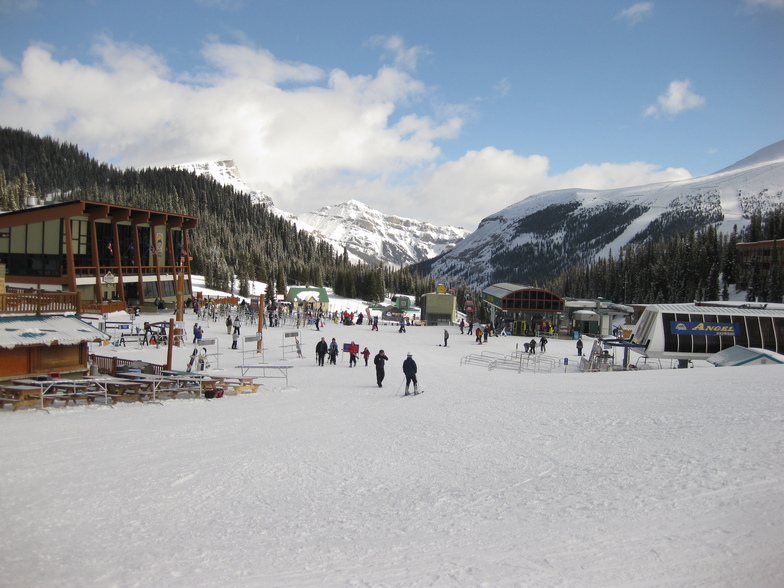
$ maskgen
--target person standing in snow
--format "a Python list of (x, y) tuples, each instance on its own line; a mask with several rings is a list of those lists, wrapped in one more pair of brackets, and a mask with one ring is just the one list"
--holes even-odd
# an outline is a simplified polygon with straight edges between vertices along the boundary
[(449, 333), (447, 329), (444, 329), (444, 347), (447, 347), (449, 337)]
[(540, 339), (540, 351), (541, 353), (545, 353), (546, 349), (547, 341), (548, 343), (547, 337), (543, 335)]
[(533, 355), (537, 354), (536, 353), (537, 343), (535, 339), (530, 340), (529, 349), (529, 353)]
[(479, 344), (480, 346), (482, 343), (482, 335), (483, 333), (481, 327), (477, 327), (475, 333), (475, 338), (476, 336), (475, 342)]
[(231, 334), (232, 326), (232, 321), (230, 316), (227, 316), (227, 318), (225, 324), (227, 328), (227, 334)]
[(463, 320), (462, 318), (459, 325), (460, 329), (460, 333), (463, 334), (464, 334), (465, 322), (464, 318)]
[(362, 352), (362, 355), (364, 359), (366, 368), (368, 366), (368, 362), (370, 354), (369, 350), (366, 346)]
[(241, 322), (239, 318), (239, 315), (236, 316), (233, 322), (233, 326), (234, 332), (238, 335), (240, 334)]
[(335, 365), (336, 365), (336, 358), (338, 354), (339, 350), (335, 338), (333, 338), (329, 346), (329, 352), (328, 350), (329, 358), (329, 363)]
[(352, 341), (348, 348), (350, 360), (349, 367), (355, 367), (357, 362), (357, 358), (359, 351), (358, 345), (353, 341)]
[(385, 376), (385, 362), (389, 359), (382, 348), (374, 358), (374, 364), (376, 368), (376, 374), (377, 384), (380, 389)]
[(324, 359), (328, 351), (328, 347), (324, 337), (322, 337), (320, 341), (317, 343), (316, 348), (317, 362), (319, 366), (324, 366)]
[(578, 356), (582, 356), (583, 344), (582, 338), (581, 337), (577, 339), (576, 346), (578, 354)]
[(409, 352), (406, 359), (403, 363), (403, 369), (406, 380), (405, 395), (409, 395), (409, 386), (413, 381), (414, 389), (414, 394), (418, 394), (418, 386), (416, 374), (417, 374), (417, 366), (410, 352)]

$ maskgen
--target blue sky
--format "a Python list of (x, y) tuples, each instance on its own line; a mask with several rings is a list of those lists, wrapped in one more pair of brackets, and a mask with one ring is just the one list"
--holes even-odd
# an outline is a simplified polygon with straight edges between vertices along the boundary
[(482, 218), (537, 192), (558, 188), (611, 188), (704, 175), (719, 170), (784, 137), (784, 0), (541, 1), (391, 0), (132, 0), (0, 0), (0, 123), (78, 144), (95, 158), (122, 166), (164, 165), (211, 159), (234, 159), (248, 185), (269, 193), (281, 209), (296, 213), (354, 198), (385, 212), (472, 229)]

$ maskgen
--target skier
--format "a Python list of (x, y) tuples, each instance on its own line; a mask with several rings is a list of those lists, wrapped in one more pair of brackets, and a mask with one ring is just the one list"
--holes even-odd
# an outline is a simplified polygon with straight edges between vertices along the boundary
[(402, 333), (406, 332), (406, 328), (405, 318), (403, 317), (402, 316), (399, 324), (400, 326), (398, 333)]
[(419, 394), (418, 386), (416, 374), (417, 374), (417, 366), (410, 352), (409, 352), (406, 359), (403, 363), (403, 369), (406, 380), (405, 395), (409, 395), (409, 386), (412, 381), (414, 385), (414, 394)]
[(382, 383), (384, 379), (385, 375), (385, 363), (389, 358), (385, 353), (383, 349), (381, 349), (374, 359), (374, 363), (376, 367), (376, 376), (378, 387), (382, 387)]
[(319, 366), (324, 366), (324, 358), (328, 351), (328, 347), (324, 337), (322, 337), (320, 341), (317, 343), (316, 348), (317, 362)]
[(348, 348), (350, 359), (349, 367), (356, 367), (357, 358), (359, 351), (358, 344), (357, 346), (353, 340)]

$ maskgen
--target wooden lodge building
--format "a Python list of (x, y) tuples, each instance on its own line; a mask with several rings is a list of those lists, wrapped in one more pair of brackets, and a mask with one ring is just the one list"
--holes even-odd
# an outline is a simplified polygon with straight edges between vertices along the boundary
[(122, 307), (175, 301), (178, 277), (183, 276), (183, 294), (185, 298), (192, 296), (188, 230), (197, 227), (196, 217), (84, 200), (78, 200), (30, 208), (0, 214), (0, 267), (6, 266), (5, 282), (9, 292), (14, 288), (76, 293), (83, 303), (101, 305), (114, 300)]

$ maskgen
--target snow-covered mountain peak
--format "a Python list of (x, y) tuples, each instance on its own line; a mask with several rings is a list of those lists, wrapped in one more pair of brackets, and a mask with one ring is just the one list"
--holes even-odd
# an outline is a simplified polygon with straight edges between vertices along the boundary
[(233, 160), (223, 160), (219, 161), (197, 162), (180, 164), (175, 166), (177, 169), (181, 169), (195, 173), (197, 175), (206, 175), (212, 178), (222, 186), (229, 186), (234, 187), (235, 191), (248, 194), (254, 203), (267, 205), (274, 208), (274, 203), (271, 197), (262, 191), (252, 189), (242, 180), (238, 169)]
[(322, 207), (315, 211), (296, 216), (276, 208), (271, 197), (261, 191), (252, 189), (243, 182), (236, 166), (231, 159), (215, 162), (199, 162), (176, 165), (177, 169), (182, 169), (211, 177), (221, 185), (234, 187), (235, 191), (249, 194), (254, 203), (266, 205), (272, 213), (295, 223), (299, 229), (309, 232), (324, 240), (338, 250), (346, 249), (352, 260), (370, 263), (384, 263), (398, 266), (407, 265), (434, 257), (453, 247), (469, 233), (466, 229), (455, 227), (442, 227), (425, 222), (382, 213), (355, 199), (341, 203)]

